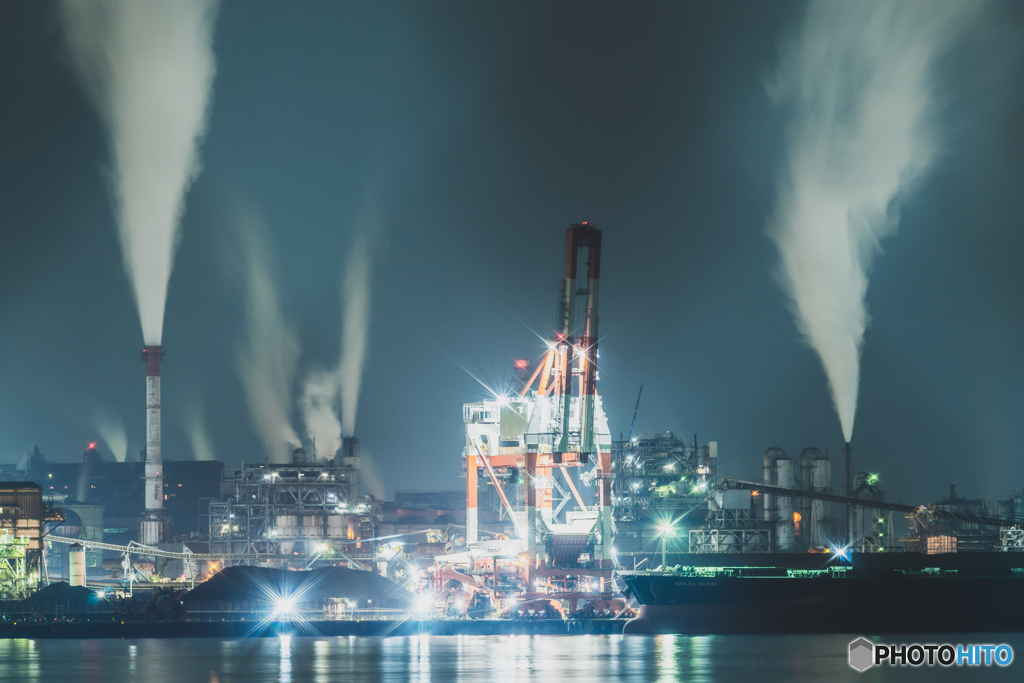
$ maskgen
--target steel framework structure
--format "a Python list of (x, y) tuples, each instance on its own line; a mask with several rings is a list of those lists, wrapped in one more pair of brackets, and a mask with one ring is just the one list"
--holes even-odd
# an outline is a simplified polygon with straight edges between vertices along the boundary
[[(375, 536), (379, 519), (378, 504), (372, 496), (356, 497), (354, 469), (349, 462), (340, 467), (302, 462), (287, 465), (261, 464), (244, 466), (239, 470), (225, 470), (221, 499), (208, 501), (207, 526), (211, 553), (222, 556), (255, 555), (282, 557), (297, 555), (308, 557), (323, 552), (324, 548), (354, 540), (358, 543)], [(363, 552), (356, 554), (372, 557), (372, 547)]]

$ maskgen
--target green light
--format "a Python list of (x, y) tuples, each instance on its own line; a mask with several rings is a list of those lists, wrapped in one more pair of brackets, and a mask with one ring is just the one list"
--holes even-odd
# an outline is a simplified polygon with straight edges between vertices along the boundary
[(877, 483), (879, 476), (878, 474), (870, 474), (867, 479), (867, 483), (872, 485)]

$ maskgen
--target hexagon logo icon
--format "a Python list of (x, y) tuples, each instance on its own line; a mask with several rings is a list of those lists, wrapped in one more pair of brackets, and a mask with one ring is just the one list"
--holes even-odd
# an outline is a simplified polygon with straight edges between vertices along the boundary
[(861, 637), (849, 644), (849, 665), (861, 673), (873, 665), (873, 644), (865, 638)]

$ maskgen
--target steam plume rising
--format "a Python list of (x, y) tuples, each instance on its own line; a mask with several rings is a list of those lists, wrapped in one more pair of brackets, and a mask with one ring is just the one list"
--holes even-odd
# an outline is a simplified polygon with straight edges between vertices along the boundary
[(297, 337), (291, 330), (283, 314), (272, 270), (268, 243), (262, 220), (251, 213), (238, 224), (241, 244), (241, 272), (248, 326), (246, 342), (237, 349), (238, 367), (253, 422), (264, 443), (267, 455), (273, 463), (287, 460), (288, 446), (299, 447), (300, 441), (291, 424), (291, 399), (297, 364), (301, 350)]
[(113, 169), (111, 181), (125, 266), (134, 291), (146, 345), (161, 345), (165, 301), (185, 193), (201, 168), (196, 148), (205, 131), (209, 95), (215, 70), (212, 40), (217, 0), (64, 0), (61, 5), (62, 21), (76, 70), (109, 132)]
[(365, 237), (360, 235), (355, 241), (349, 255), (342, 281), (343, 328), (339, 372), (342, 414), (341, 424), (346, 437), (354, 434), (361, 382), (369, 334), (371, 262), (370, 247)]
[(117, 462), (125, 462), (127, 455), (127, 436), (122, 421), (116, 415), (105, 413), (95, 419), (95, 427), (101, 439), (109, 449)]
[(183, 425), (192, 450), (194, 459), (198, 461), (216, 460), (216, 456), (203, 416), (202, 403), (197, 400), (188, 405), (184, 412), (183, 419)]
[(341, 445), (341, 424), (338, 419), (336, 409), (339, 390), (337, 373), (315, 370), (306, 377), (301, 398), (301, 407), (307, 435), (315, 440), (317, 456), (329, 458), (333, 457)]
[(882, 0), (878, 2), (812, 2), (799, 35), (781, 51), (780, 67), (768, 90), (777, 103), (784, 104), (791, 116), (785, 169), (780, 178), (778, 205), (769, 233), (781, 253), (780, 282), (790, 297), (798, 328), (821, 358), (847, 443), (851, 440), (857, 403), (860, 355), (869, 318), (864, 304), (869, 271), (882, 239), (896, 231), (901, 200), (933, 163), (939, 148), (930, 116), (937, 101), (931, 67), (956, 38), (977, 5), (936, 0)]

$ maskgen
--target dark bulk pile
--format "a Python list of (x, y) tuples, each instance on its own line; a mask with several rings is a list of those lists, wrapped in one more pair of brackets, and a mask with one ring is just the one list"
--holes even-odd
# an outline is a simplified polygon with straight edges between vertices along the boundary
[[(307, 571), (291, 571), (257, 567), (238, 566), (226, 568), (185, 595), (184, 601), (187, 610), (210, 609), (273, 609), (278, 598), (294, 596), (295, 607), (299, 609), (316, 609), (331, 599), (340, 599), (354, 603), (361, 609), (412, 609), (414, 602), (414, 596), (393, 582), (372, 572), (333, 567)], [(209, 603), (221, 602), (220, 608)], [(228, 601), (236, 604), (226, 605)]]
[(100, 599), (94, 591), (87, 588), (78, 586), (74, 587), (65, 582), (55, 582), (39, 590), (22, 602), (22, 608), (26, 610), (46, 613), (62, 610), (66, 612), (86, 612), (110, 610), (110, 604)]
[(28, 597), (25, 601), (34, 603), (45, 602), (61, 603), (66, 602), (95, 604), (97, 600), (94, 590), (79, 586), (73, 587), (66, 582), (54, 582)]

